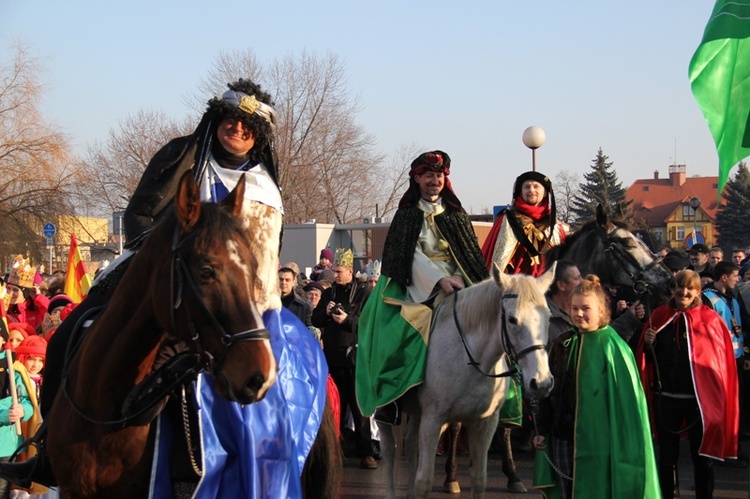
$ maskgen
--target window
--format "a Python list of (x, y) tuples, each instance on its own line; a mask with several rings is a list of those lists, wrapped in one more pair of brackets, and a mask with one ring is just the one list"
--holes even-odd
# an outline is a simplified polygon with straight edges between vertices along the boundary
[(682, 226), (678, 226), (676, 229), (676, 239), (679, 240), (684, 240), (685, 238), (685, 228)]
[(660, 244), (664, 242), (664, 229), (660, 227), (661, 228), (654, 228), (651, 230), (652, 236), (654, 240), (655, 243)]
[(687, 205), (683, 205), (683, 217), (686, 218), (691, 218), (695, 216), (695, 212), (694, 210), (691, 206)]
[(649, 186), (643, 186), (643, 191), (648, 192), (649, 190)]

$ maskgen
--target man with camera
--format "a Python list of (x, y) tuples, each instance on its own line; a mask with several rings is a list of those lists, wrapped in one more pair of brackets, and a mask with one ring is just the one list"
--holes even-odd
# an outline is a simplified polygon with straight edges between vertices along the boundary
[[(360, 467), (367, 469), (377, 469), (371, 438), (369, 418), (363, 416), (356, 401), (354, 361), (356, 353), (358, 323), (360, 314), (370, 292), (366, 284), (353, 278), (353, 254), (351, 250), (338, 249), (335, 254), (333, 264), (334, 282), (332, 286), (324, 291), (321, 298), (312, 315), (312, 325), (323, 330), (322, 339), (330, 373), (339, 390), (342, 415), (346, 413), (347, 406), (350, 408), (355, 427), (355, 443), (357, 456), (361, 458)], [(342, 417), (342, 424), (346, 420)]]

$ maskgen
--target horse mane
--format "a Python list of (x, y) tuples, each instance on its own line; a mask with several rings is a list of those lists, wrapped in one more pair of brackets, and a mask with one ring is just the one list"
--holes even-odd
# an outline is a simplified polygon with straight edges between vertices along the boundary
[[(590, 233), (599, 229), (598, 222), (594, 219), (586, 222), (577, 230), (566, 236), (564, 242), (557, 246), (550, 248), (545, 255), (546, 262), (554, 262), (564, 257), (565, 252), (576, 244), (578, 240), (587, 237)], [(609, 218), (609, 222), (618, 227), (630, 231), (629, 225), (623, 220)]]
[[(500, 319), (501, 299), (504, 294), (513, 293), (518, 294), (518, 315), (522, 316), (532, 307), (547, 307), (545, 295), (537, 286), (536, 279), (525, 275), (510, 275), (511, 288), (503, 290), (497, 285), (492, 277), (485, 280), (460, 292), (454, 305), (461, 314), (462, 325), (468, 331), (483, 328), (493, 328)], [(495, 310), (499, 313), (489, 313)]]

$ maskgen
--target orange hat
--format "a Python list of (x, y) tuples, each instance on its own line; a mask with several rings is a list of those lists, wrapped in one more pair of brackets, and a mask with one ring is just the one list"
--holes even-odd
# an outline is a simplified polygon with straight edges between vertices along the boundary
[(35, 329), (29, 324), (24, 322), (24, 323), (13, 322), (8, 324), (8, 332), (15, 330), (20, 331), (24, 338), (26, 338), (29, 336), (36, 335)]
[(37, 335), (31, 335), (23, 340), (16, 349), (16, 353), (18, 361), (23, 362), (30, 357), (38, 356), (42, 357), (43, 361), (46, 361), (47, 340)]

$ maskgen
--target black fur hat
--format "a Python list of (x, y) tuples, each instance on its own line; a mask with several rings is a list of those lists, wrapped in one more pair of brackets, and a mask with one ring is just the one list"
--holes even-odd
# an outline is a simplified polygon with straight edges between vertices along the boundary
[(547, 195), (551, 195), (552, 191), (552, 185), (550, 179), (544, 174), (534, 171), (528, 171), (518, 176), (514, 184), (513, 193), (513, 199), (514, 199), (521, 195), (522, 186), (525, 181), (532, 180), (537, 182), (544, 186)]

